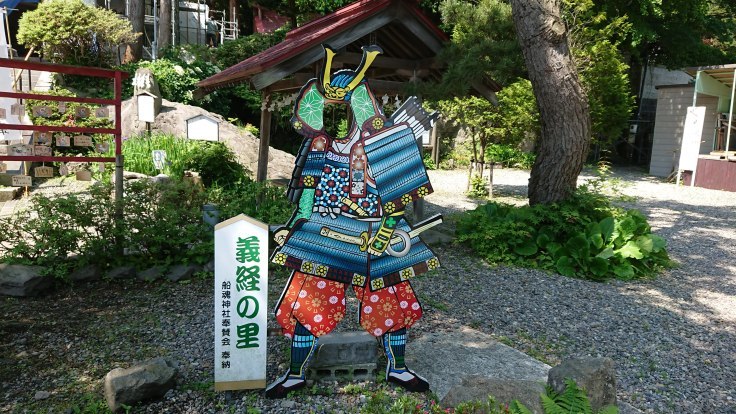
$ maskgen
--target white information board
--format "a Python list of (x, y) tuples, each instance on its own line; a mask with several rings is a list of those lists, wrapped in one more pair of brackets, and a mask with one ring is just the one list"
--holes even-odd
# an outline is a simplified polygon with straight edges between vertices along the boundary
[(684, 127), (679, 163), (679, 171), (691, 171), (695, 172), (697, 165), (700, 148), (705, 117), (706, 107), (701, 106), (697, 107), (688, 107)]
[(242, 214), (215, 225), (215, 287), (214, 291), (215, 383), (215, 391), (266, 388), (268, 285), (268, 225)]
[(212, 118), (203, 115), (199, 115), (186, 120), (187, 130), (187, 138), (192, 140), (219, 141), (219, 122)]

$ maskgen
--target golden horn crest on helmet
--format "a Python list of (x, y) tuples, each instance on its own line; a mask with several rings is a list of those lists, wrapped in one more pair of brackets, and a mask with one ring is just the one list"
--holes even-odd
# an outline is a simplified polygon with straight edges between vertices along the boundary
[(382, 49), (376, 45), (366, 47), (362, 47), (363, 52), (363, 56), (360, 64), (356, 70), (356, 75), (347, 86), (343, 87), (336, 86), (331, 85), (331, 68), (333, 59), (336, 53), (329, 45), (323, 45), (325, 52), (325, 63), (322, 82), (326, 97), (332, 99), (344, 99), (347, 94), (358, 86), (362, 81), (368, 69), (378, 55), (383, 53)]

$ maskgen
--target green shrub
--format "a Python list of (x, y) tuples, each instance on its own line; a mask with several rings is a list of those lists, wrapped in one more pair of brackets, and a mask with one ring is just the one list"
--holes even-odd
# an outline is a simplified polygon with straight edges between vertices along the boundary
[(211, 187), (214, 183), (223, 186), (235, 183), (246, 177), (248, 173), (244, 167), (236, 161), (234, 153), (223, 143), (219, 142), (209, 142), (204, 144), (196, 151), (189, 153), (186, 161), (183, 167), (188, 170), (197, 171), (206, 187)]
[(241, 214), (245, 214), (270, 224), (282, 224), (287, 222), (293, 212), (294, 207), (287, 199), (283, 188), (271, 186), (267, 183), (263, 183), (244, 177), (240, 181), (224, 186), (215, 186), (208, 191), (208, 202), (217, 206), (220, 219), (223, 220)]
[(651, 276), (671, 264), (667, 254), (665, 240), (652, 233), (645, 217), (636, 210), (625, 210), (612, 206), (605, 196), (580, 188), (572, 198), (562, 203), (519, 207), (492, 202), (464, 214), (458, 222), (458, 240), (469, 246), (491, 262), (538, 268), (555, 271), (567, 276), (598, 280), (604, 280), (613, 277), (626, 280)]
[(86, 5), (82, 0), (53, 0), (41, 2), (36, 10), (25, 12), (19, 20), (18, 41), (28, 48), (32, 47), (43, 53), (44, 57), (52, 62), (88, 66), (111, 66), (116, 59), (117, 45), (134, 42), (139, 34), (133, 34), (130, 21), (120, 18), (115, 12)]
[(133, 252), (135, 257), (148, 264), (164, 264), (195, 263), (202, 264), (211, 259), (213, 250), (211, 229), (203, 223), (201, 209), (206, 199), (206, 195), (199, 187), (183, 182), (174, 181), (166, 184), (156, 184), (149, 180), (137, 180), (126, 185), (124, 212), (124, 245)]
[(468, 196), (472, 198), (485, 198), (489, 196), (488, 185), (487, 181), (479, 174), (474, 173), (471, 177), (470, 184), (470, 189), (467, 193)]
[(486, 157), (493, 162), (506, 167), (525, 169), (531, 169), (536, 158), (535, 154), (522, 151), (510, 145), (496, 144), (490, 144), (486, 152)]
[[(158, 184), (147, 179), (125, 183), (125, 197), (122, 218), (116, 219), (113, 185), (100, 183), (90, 187), (89, 194), (68, 194), (53, 198), (37, 195), (30, 201), (28, 209), (20, 211), (9, 217), (0, 218), (0, 227), (7, 229), (0, 236), (0, 262), (29, 264), (45, 266), (50, 274), (63, 278), (73, 269), (88, 264), (96, 264), (103, 267), (124, 261), (147, 265), (189, 262), (200, 262), (212, 256), (211, 230), (202, 223), (201, 207), (205, 200), (205, 194), (197, 187), (181, 182)], [(115, 240), (121, 241), (120, 246), (135, 254), (122, 258)]]

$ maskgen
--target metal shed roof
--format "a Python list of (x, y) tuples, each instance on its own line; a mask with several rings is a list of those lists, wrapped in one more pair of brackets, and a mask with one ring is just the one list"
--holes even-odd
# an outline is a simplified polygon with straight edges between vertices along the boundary
[[(227, 69), (198, 83), (199, 93), (208, 93), (219, 88), (231, 86), (247, 81), (257, 89), (272, 91), (298, 89), (310, 78), (317, 75), (318, 69), (313, 65), (324, 57), (322, 43), (340, 50), (335, 59), (336, 64), (357, 65), (362, 57), (360, 46), (375, 44), (380, 45), (384, 52), (372, 65), (371, 84), (376, 91), (399, 90), (401, 85), (412, 79), (439, 80), (442, 75), (442, 68), (435, 58), (448, 38), (419, 8), (416, 0), (361, 0), (350, 4), (329, 15), (317, 19), (288, 33), (284, 41)], [(481, 83), (473, 84), (473, 89), (495, 102), (495, 92), (500, 91), (500, 86), (490, 78)], [(294, 77), (289, 81), (281, 81), (288, 77)]]

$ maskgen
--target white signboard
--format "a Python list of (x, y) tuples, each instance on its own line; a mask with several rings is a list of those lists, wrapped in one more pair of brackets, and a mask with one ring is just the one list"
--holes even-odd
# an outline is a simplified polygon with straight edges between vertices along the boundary
[(14, 175), (11, 179), (11, 185), (15, 187), (27, 187), (32, 186), (32, 180), (30, 176), (20, 175)]
[(153, 150), (152, 152), (152, 156), (155, 168), (158, 170), (163, 170), (165, 165), (167, 155), (165, 150)]
[(186, 120), (187, 128), (187, 138), (194, 140), (215, 141), (219, 141), (219, 121), (203, 115), (200, 115)]
[(151, 123), (155, 122), (156, 113), (155, 110), (155, 97), (153, 96), (141, 94), (137, 96), (138, 112), (138, 120), (142, 122), (147, 122)]
[(696, 170), (704, 123), (706, 107), (700, 106), (698, 107), (688, 107), (687, 114), (684, 126), (681, 151), (680, 150), (679, 170), (692, 171)]
[(215, 312), (214, 319), (215, 333), (215, 391), (266, 388), (266, 378), (268, 291), (268, 225), (242, 214), (215, 225)]

